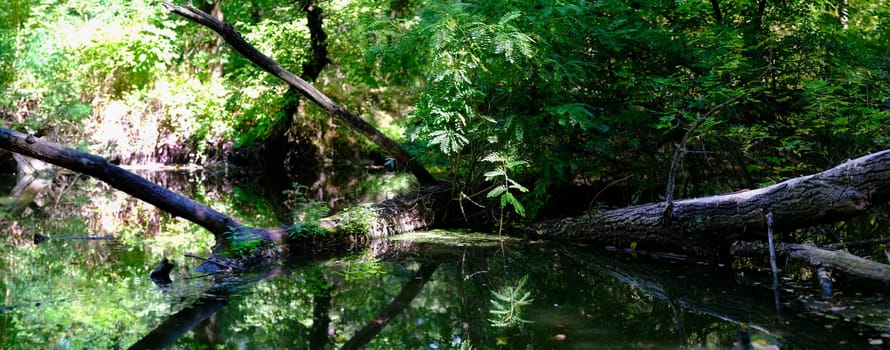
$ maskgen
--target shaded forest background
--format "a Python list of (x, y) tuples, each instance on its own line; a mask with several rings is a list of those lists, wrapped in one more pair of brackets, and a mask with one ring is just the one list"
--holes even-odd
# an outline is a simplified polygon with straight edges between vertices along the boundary
[[(674, 153), (681, 153), (675, 197), (693, 197), (759, 187), (779, 180), (823, 170), (852, 157), (890, 146), (890, 103), (888, 26), (890, 8), (885, 1), (407, 1), (260, 1), (224, 2), (213, 0), (195, 4), (234, 25), (248, 41), (292, 71), (309, 77), (321, 90), (404, 145), (439, 177), (459, 184), (454, 197), (469, 202), (498, 197), (502, 206), (520, 215), (570, 214), (587, 209), (663, 200)], [(0, 10), (0, 118), (4, 125), (96, 153), (123, 164), (235, 164), (267, 167), (307, 186), (317, 182), (317, 174), (303, 171), (331, 161), (383, 165), (389, 155), (349, 133), (316, 107), (300, 102), (298, 95), (227, 48), (215, 34), (162, 11), (159, 1), (12, 1)], [(322, 36), (313, 36), (306, 18), (323, 18)]]

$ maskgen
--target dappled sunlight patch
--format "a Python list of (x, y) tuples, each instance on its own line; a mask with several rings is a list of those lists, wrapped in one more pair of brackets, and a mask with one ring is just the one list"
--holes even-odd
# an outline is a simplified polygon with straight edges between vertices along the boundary
[(164, 232), (151, 238), (143, 240), (146, 251), (159, 253), (156, 260), (159, 261), (162, 256), (167, 255), (177, 255), (188, 254), (207, 255), (215, 243), (215, 239), (213, 235), (201, 227), (195, 224), (182, 219), (177, 219), (164, 225)]

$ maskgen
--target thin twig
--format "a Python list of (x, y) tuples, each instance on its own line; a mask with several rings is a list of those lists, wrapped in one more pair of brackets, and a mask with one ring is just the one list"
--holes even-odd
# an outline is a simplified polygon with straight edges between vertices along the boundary
[(836, 243), (830, 244), (823, 246), (824, 249), (835, 250), (852, 247), (859, 247), (875, 245), (875, 244), (890, 243), (890, 238), (881, 238), (879, 239), (865, 240), (861, 241), (849, 242)]
[(191, 254), (184, 254), (184, 256), (197, 259), (217, 265), (223, 267), (233, 270), (236, 270), (236, 268), (232, 266), (216, 261), (211, 259), (198, 256)]
[(700, 126), (712, 115), (727, 105), (740, 98), (740, 95), (729, 99), (717, 105), (704, 114), (699, 116), (696, 121), (686, 132), (676, 147), (672, 160), (668, 176), (668, 180), (666, 188), (665, 198), (666, 206), (663, 213), (663, 221), (667, 222), (670, 218), (673, 212), (673, 199), (675, 188), (675, 181), (677, 168), (683, 156), (687, 153), (686, 144), (693, 133)]
[(599, 191), (596, 194), (590, 202), (587, 209), (589, 211), (600, 195), (607, 189), (614, 185), (631, 177), (633, 175), (629, 175), (622, 178), (613, 181), (609, 183)]

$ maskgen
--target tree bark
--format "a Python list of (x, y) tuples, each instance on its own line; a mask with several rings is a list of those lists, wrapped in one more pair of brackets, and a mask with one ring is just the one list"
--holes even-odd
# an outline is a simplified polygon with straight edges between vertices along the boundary
[(382, 133), (360, 117), (350, 112), (332, 100), (306, 81), (281, 67), (276, 61), (257, 50), (243, 39), (239, 33), (234, 30), (230, 24), (219, 20), (192, 6), (183, 7), (168, 3), (163, 3), (164, 8), (193, 22), (203, 25), (216, 32), (234, 49), (248, 59), (263, 69), (289, 84), (311, 101), (342, 122), (348, 127), (366, 137), (407, 167), (415, 176), (422, 185), (432, 185), (437, 182), (436, 178), (422, 165), (397, 143)]
[(303, 64), (301, 77), (309, 81), (313, 81), (317, 79), (324, 67), (330, 63), (327, 47), (327, 35), (324, 30), (323, 25), (323, 9), (319, 7), (316, 0), (299, 0), (301, 8), (306, 14), (307, 24), (310, 34), (310, 59)]
[(554, 240), (602, 243), (619, 247), (638, 246), (644, 249), (683, 252), (699, 255), (728, 255), (731, 244), (739, 240), (763, 240), (767, 229), (766, 213), (773, 212), (776, 230), (790, 230), (807, 227), (822, 223), (841, 221), (862, 213), (872, 206), (890, 200), (890, 149), (845, 162), (824, 172), (792, 179), (760, 189), (708, 197), (674, 201), (670, 220), (661, 220), (666, 204), (656, 203), (592, 213), (576, 217), (539, 222), (531, 226), (530, 236)]
[(723, 22), (723, 18), (720, 7), (719, 2), (719, 0), (711, 0), (712, 7), (714, 14), (715, 21), (718, 23), (722, 23)]
[[(886, 284), (890, 284), (890, 265), (879, 263), (856, 256), (841, 250), (834, 251), (822, 249), (810, 244), (793, 244), (781, 243), (776, 246), (777, 253), (803, 262), (815, 267), (823, 267), (861, 278)], [(753, 243), (741, 242), (733, 246), (732, 251), (733, 255), (742, 256), (765, 256), (767, 247), (760, 243)]]

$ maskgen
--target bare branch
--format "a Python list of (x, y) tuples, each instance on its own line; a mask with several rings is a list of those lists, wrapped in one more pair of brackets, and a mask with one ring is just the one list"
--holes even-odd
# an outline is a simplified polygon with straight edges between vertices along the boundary
[(348, 126), (351, 130), (362, 134), (409, 168), (422, 185), (433, 185), (438, 181), (401, 146), (358, 116), (351, 113), (333, 101), (306, 81), (283, 68), (274, 60), (259, 51), (243, 39), (241, 35), (233, 29), (231, 25), (219, 20), (192, 6), (183, 7), (168, 3), (163, 3), (164, 8), (178, 15), (209, 28), (217, 33), (236, 51), (266, 71), (291, 85), (305, 97)]

